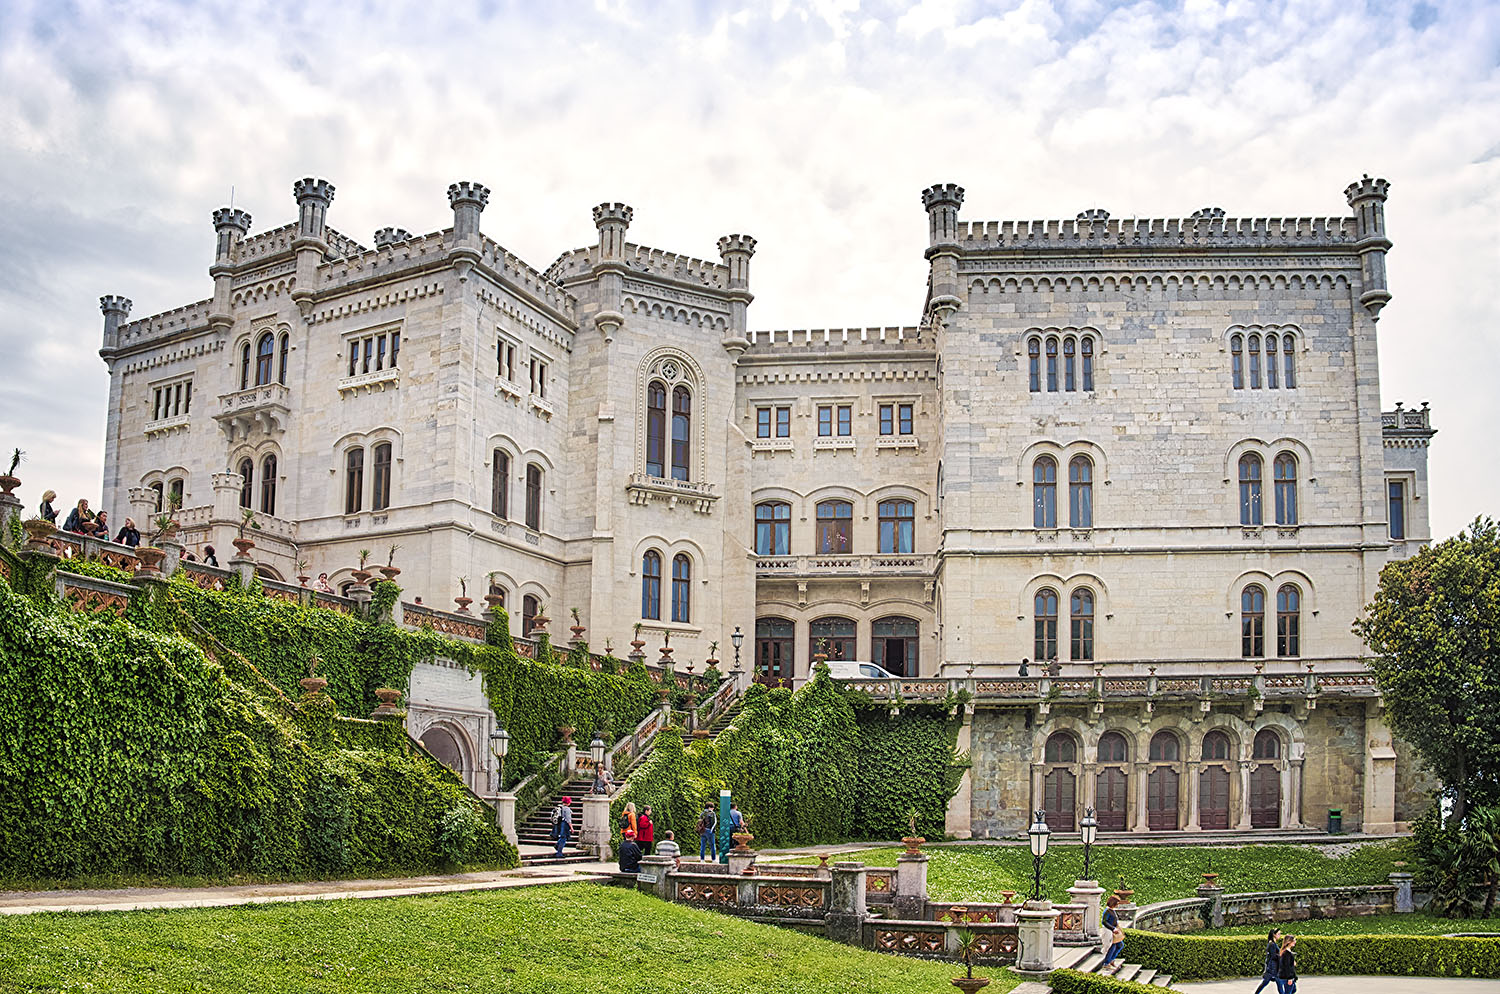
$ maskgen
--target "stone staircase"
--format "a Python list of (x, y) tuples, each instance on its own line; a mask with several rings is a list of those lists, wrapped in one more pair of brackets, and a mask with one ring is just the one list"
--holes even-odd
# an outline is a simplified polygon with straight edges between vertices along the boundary
[(573, 837), (563, 851), (563, 857), (556, 857), (552, 850), (542, 854), (522, 854), (522, 866), (535, 866), (593, 862), (595, 857), (577, 845), (577, 839), (582, 826), (582, 799), (587, 796), (592, 786), (592, 777), (584, 779), (575, 779), (564, 784), (557, 794), (517, 824), (518, 841), (524, 846), (546, 846), (555, 851), (555, 842), (551, 834), (551, 819), (553, 808), (563, 795), (572, 798), (574, 828)]
[(1114, 973), (1099, 970), (1103, 960), (1103, 953), (1093, 946), (1083, 947), (1060, 947), (1055, 950), (1053, 964), (1055, 969), (1070, 969), (1121, 980), (1167, 988), (1171, 985), (1172, 977), (1127, 961)]
[[(715, 739), (739, 716), (743, 708), (743, 698), (736, 698), (721, 714), (717, 716), (707, 730), (709, 734), (706, 738)], [(694, 733), (684, 733), (683, 738), (684, 746), (689, 745), (696, 740)]]

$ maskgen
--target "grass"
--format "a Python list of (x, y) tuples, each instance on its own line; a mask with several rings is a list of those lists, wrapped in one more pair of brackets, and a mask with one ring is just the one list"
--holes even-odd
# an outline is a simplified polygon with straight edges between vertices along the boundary
[[(1093, 874), (1108, 891), (1117, 888), (1122, 875), (1135, 891), (1132, 900), (1139, 905), (1192, 896), (1209, 866), (1221, 875), (1218, 882), (1229, 893), (1384, 882), (1397, 860), (1409, 859), (1408, 842), (1402, 840), (1363, 845), (1341, 856), (1329, 856), (1315, 846), (1253, 845), (1234, 847), (1164, 846), (1095, 846), (1093, 852)], [(1029, 895), (1034, 867), (1029, 849), (1024, 846), (945, 846), (929, 848), (928, 889), (932, 899), (951, 901), (1000, 901), (1005, 890)], [(1054, 901), (1067, 901), (1066, 889), (1082, 874), (1082, 847), (1075, 845), (1050, 846), (1044, 863), (1043, 890)], [(895, 866), (900, 848), (875, 848), (839, 855), (839, 860), (861, 860), (871, 866)], [(809, 857), (795, 862), (817, 862)]]
[(344, 872), (312, 871), (263, 874), (244, 871), (219, 875), (207, 875), (128, 873), (102, 873), (63, 878), (40, 878), (0, 875), (0, 895), (9, 892), (34, 892), (64, 890), (95, 890), (218, 887), (278, 883), (380, 879), (396, 879), (511, 869), (496, 863), (473, 863), (455, 867), (423, 871), (406, 868), (351, 868)]
[[(192, 994), (226, 992), (265, 994), (412, 994), (434, 992), (482, 992), (486, 994), (592, 994), (637, 988), (701, 994), (728, 992), (913, 994), (946, 990), (960, 966), (861, 951), (783, 929), (673, 905), (628, 890), (575, 884), (433, 897), (317, 902), (179, 911), (17, 916), (0, 920), (0, 992), (107, 991), (113, 994)], [(985, 970), (994, 979), (987, 991), (1008, 992), (1018, 978), (1002, 970)]]
[[(1500, 934), (1500, 918), (1450, 919), (1422, 913), (1376, 915), (1339, 919), (1316, 919), (1282, 923), (1283, 930), (1293, 935), (1442, 935), (1458, 933), (1491, 932)], [(1200, 931), (1193, 935), (1218, 936), (1265, 934), (1271, 926), (1258, 924)]]

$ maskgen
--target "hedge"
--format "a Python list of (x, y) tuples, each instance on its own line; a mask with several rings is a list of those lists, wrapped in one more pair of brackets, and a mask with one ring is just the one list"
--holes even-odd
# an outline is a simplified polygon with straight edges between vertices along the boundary
[[(1299, 936), (1296, 948), (1299, 973), (1337, 975), (1373, 975), (1500, 978), (1500, 938), (1462, 938), (1388, 935), (1316, 936)], [(1259, 976), (1264, 968), (1265, 937), (1173, 935), (1127, 929), (1125, 947), (1129, 960), (1185, 980)], [(1284, 928), (1295, 935), (1295, 923), (1284, 923)]]
[(1050, 973), (1049, 980), (1053, 994), (1161, 994), (1163, 987), (1121, 980), (1111, 976), (1058, 968)]

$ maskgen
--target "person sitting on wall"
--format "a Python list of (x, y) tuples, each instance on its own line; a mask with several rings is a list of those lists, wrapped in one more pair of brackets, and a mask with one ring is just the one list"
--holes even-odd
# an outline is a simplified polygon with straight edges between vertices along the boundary
[(87, 499), (80, 499), (75, 507), (69, 514), (64, 523), (63, 530), (78, 534), (88, 534), (93, 519), (93, 515), (89, 508)]
[(85, 532), (102, 541), (110, 541), (110, 528), (107, 511), (100, 511)]
[(132, 518), (127, 517), (121, 529), (114, 539), (115, 543), (134, 548), (139, 546), (141, 536)]
[(619, 852), (619, 864), (621, 873), (635, 874), (639, 872), (642, 853), (635, 839), (635, 833), (627, 828), (623, 834)]
[[(319, 574), (316, 585), (319, 591), (332, 594), (333, 590), (330, 584), (328, 574), (325, 572)], [(420, 597), (416, 600), (420, 604)]]

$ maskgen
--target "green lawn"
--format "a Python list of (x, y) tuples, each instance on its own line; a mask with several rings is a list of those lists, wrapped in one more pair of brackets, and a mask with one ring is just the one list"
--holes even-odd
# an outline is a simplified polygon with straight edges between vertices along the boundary
[[(957, 966), (866, 952), (777, 928), (672, 905), (627, 890), (576, 884), (461, 895), (381, 900), (349, 900), (185, 911), (16, 916), (0, 919), (0, 992), (100, 991), (115, 994), (230, 992), (237, 994), (389, 994), (444, 992), (583, 994), (632, 990), (711, 992), (933, 994), (947, 989)], [(1003, 971), (985, 971), (996, 980), (987, 991), (1009, 991), (1017, 979)]]
[[(1322, 886), (1384, 882), (1395, 861), (1409, 858), (1406, 840), (1365, 845), (1339, 858), (1326, 857), (1316, 846), (1256, 845), (1238, 847), (1096, 846), (1093, 851), (1093, 873), (1107, 890), (1115, 889), (1122, 874), (1134, 890), (1133, 902), (1141, 905), (1192, 895), (1210, 866), (1220, 874), (1219, 884), (1231, 893)], [(1029, 893), (1033, 866), (1029, 849), (1024, 846), (945, 846), (929, 848), (929, 895), (936, 900), (999, 901), (1003, 890)], [(1082, 873), (1082, 846), (1062, 845), (1049, 848), (1044, 865), (1043, 888), (1053, 901), (1068, 900), (1066, 890)], [(840, 860), (861, 860), (872, 866), (894, 866), (900, 848), (875, 848), (838, 856)]]
[[(1500, 933), (1500, 918), (1476, 919), (1447, 919), (1420, 913), (1369, 916), (1340, 919), (1317, 919), (1284, 923), (1280, 926), (1285, 931), (1295, 935), (1361, 935), (1384, 934), (1407, 935), (1436, 935), (1483, 932)], [(1194, 935), (1234, 935), (1265, 934), (1270, 926), (1250, 925), (1200, 931)]]

